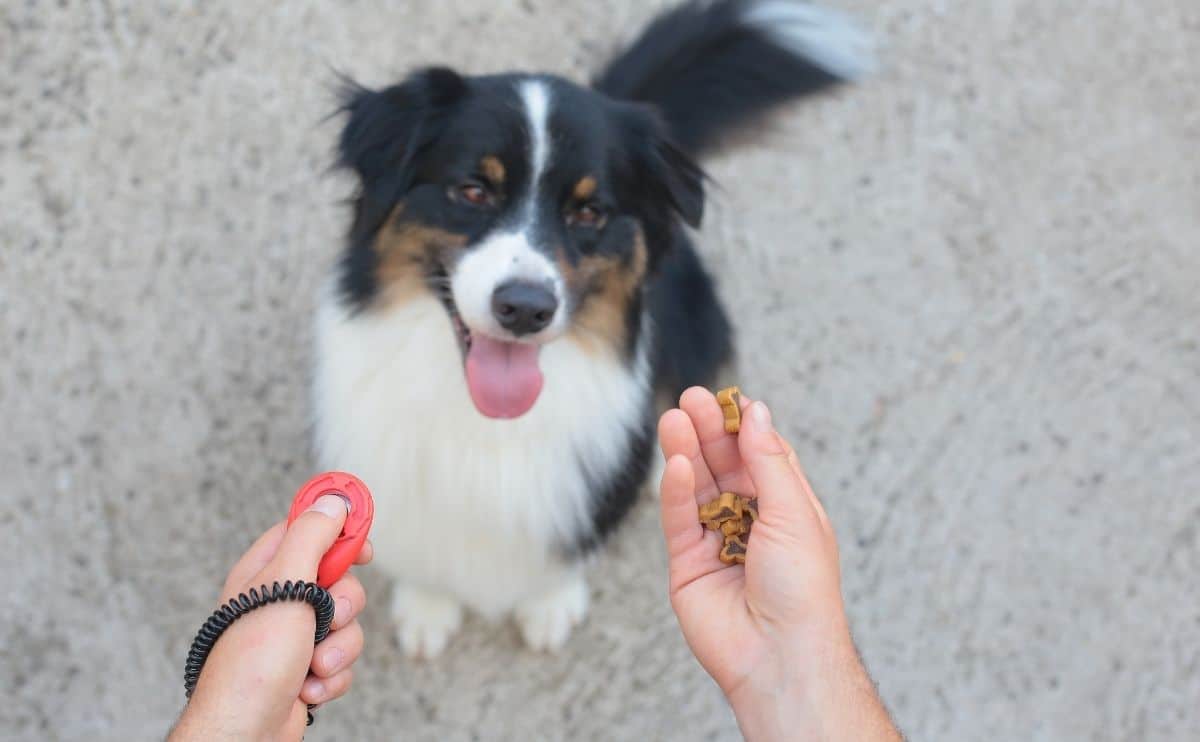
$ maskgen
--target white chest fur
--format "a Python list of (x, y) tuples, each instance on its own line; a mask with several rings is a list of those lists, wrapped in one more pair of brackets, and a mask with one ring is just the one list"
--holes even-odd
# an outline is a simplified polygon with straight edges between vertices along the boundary
[(398, 307), (351, 316), (326, 292), (319, 308), (316, 331), (315, 423), (317, 451), (322, 467), (352, 471), (366, 482), (376, 498), (376, 519), (371, 534), (376, 551), (375, 563), (402, 582), (447, 592), (488, 617), (505, 612), (559, 580), (565, 568), (555, 550), (589, 527), (589, 479), (595, 481), (622, 465), (629, 435), (640, 425), (649, 399), (649, 372), (643, 351), (633, 369), (614, 357), (588, 352), (567, 335), (541, 349), (544, 389), (532, 410), (517, 420), (491, 420), (477, 412), (466, 390), (461, 357), (446, 311), (434, 297), (420, 297)]

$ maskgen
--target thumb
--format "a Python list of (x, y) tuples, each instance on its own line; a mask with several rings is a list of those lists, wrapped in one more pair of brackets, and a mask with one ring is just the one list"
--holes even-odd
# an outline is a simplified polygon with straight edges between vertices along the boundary
[(791, 459), (788, 447), (773, 425), (769, 409), (759, 400), (747, 407), (744, 423), (738, 436), (740, 453), (758, 496), (760, 515), (765, 521), (794, 533), (820, 527), (820, 521), (806, 492), (805, 485)]
[(340, 535), (347, 516), (347, 504), (340, 496), (329, 494), (319, 498), (288, 527), (275, 557), (272, 561), (273, 571), (291, 579), (313, 581), (316, 577), (319, 562)]

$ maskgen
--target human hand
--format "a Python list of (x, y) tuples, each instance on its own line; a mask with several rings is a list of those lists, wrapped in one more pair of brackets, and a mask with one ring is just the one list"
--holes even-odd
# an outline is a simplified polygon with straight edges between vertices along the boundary
[[(366, 594), (359, 580), (348, 573), (328, 589), (336, 604), (329, 635), (314, 648), (315, 616), (312, 606), (302, 602), (279, 602), (254, 610), (234, 622), (217, 641), (203, 668), (195, 691), (169, 740), (215, 739), (300, 740), (307, 722), (306, 703), (323, 704), (346, 693), (352, 680), (352, 666), (363, 647), (363, 631), (355, 618), (365, 606)], [(339, 534), (347, 517), (345, 502), (337, 495), (325, 495), (289, 526), (282, 521), (263, 534), (230, 571), (220, 597), (221, 605), (253, 587), (291, 580), (315, 581), (318, 565)], [(355, 563), (364, 565), (373, 557), (373, 546), (367, 540)]]
[[(747, 739), (821, 738), (898, 739), (853, 646), (841, 596), (837, 543), (826, 513), (809, 484), (791, 446), (775, 431), (765, 404), (742, 397), (743, 422), (738, 436), (726, 434), (719, 404), (711, 393), (699, 387), (686, 390), (677, 409), (666, 412), (659, 423), (659, 437), (667, 463), (661, 486), (662, 521), (669, 561), (670, 598), (689, 647), (729, 699)], [(699, 524), (698, 505), (716, 498), (722, 490), (758, 498), (759, 517), (748, 541), (745, 565), (724, 565), (718, 558), (722, 537)]]

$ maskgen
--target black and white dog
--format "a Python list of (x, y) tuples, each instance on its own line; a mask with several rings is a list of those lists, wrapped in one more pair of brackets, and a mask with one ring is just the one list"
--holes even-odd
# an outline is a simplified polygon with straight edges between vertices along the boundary
[(720, 0), (687, 4), (661, 16), (586, 87), (549, 75), (511, 74), (465, 77), (445, 68), (426, 69), (383, 91), (349, 86), (339, 158), (361, 181), (348, 243), (318, 312), (315, 392), (317, 447), (322, 466), (355, 472), (376, 496), (375, 563), (396, 579), (393, 605), (400, 643), (408, 654), (436, 656), (459, 627), (465, 606), (489, 618), (513, 613), (528, 646), (559, 648), (588, 609), (583, 563), (630, 511), (651, 465), (656, 394), (676, 396), (688, 385), (710, 383), (732, 352), (729, 323), (684, 227), (700, 225), (705, 178), (694, 160), (773, 105), (858, 76), (867, 60), (865, 39), (840, 16), (808, 4), (781, 0)]

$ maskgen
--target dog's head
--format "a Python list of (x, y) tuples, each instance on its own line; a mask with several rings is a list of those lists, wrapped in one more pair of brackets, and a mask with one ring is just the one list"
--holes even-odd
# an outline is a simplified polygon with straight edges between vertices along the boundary
[(421, 71), (400, 84), (378, 91), (351, 86), (344, 104), (349, 117), (340, 140), (340, 161), (361, 179), (350, 243), (344, 258), (341, 288), (349, 300), (362, 311), (377, 311), (430, 292), (442, 301), (463, 355), (466, 383), (478, 411), (490, 417), (515, 418), (532, 408), (543, 385), (538, 353), (550, 342), (576, 342), (598, 353), (631, 354), (641, 326), (643, 288), (682, 222), (697, 226), (703, 209), (703, 177), (697, 166), (670, 142), (654, 109), (611, 99), (558, 78), (514, 75), (465, 77), (441, 68)]

